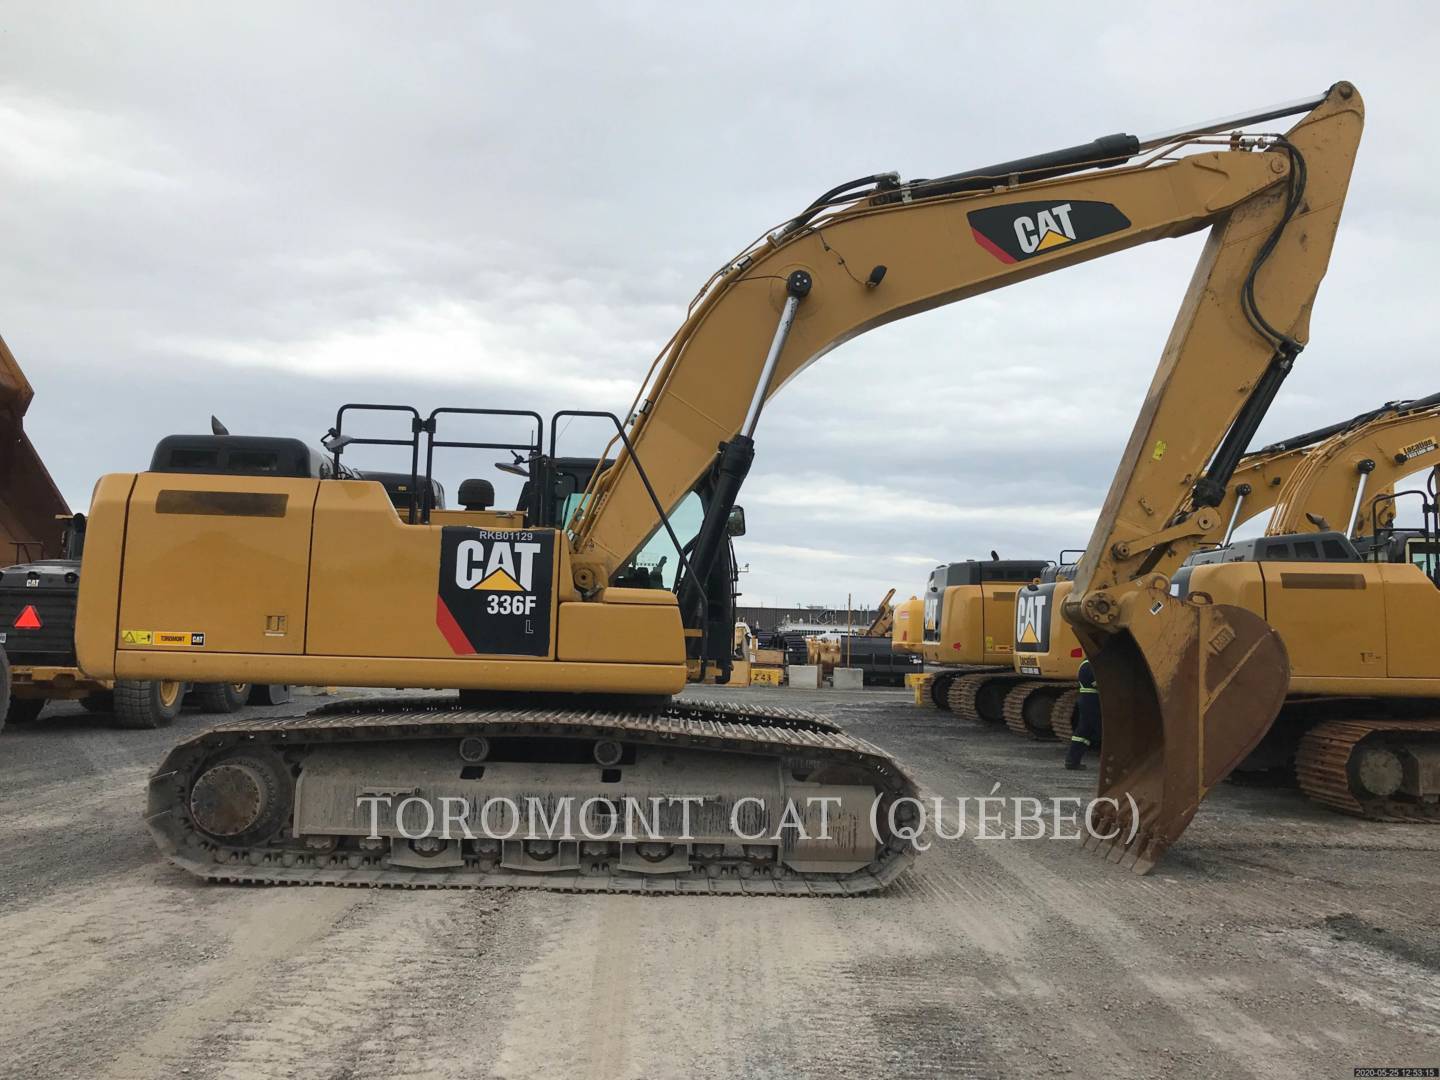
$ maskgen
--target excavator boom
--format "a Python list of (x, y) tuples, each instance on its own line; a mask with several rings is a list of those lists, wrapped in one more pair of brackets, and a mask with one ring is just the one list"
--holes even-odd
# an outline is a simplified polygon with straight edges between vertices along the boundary
[(1440, 463), (1440, 394), (1399, 404), (1366, 423), (1335, 433), (1314, 450), (1280, 490), (1275, 511), (1267, 527), (1267, 536), (1297, 533), (1312, 528), (1334, 528), (1354, 538), (1388, 527), (1394, 520), (1393, 502), (1379, 497), (1392, 493), (1396, 484), (1408, 476)]

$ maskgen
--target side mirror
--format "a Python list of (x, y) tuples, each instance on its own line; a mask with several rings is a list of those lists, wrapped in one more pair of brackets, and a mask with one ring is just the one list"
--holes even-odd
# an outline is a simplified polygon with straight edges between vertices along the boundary
[(744, 508), (740, 506), (736, 506), (731, 509), (728, 518), (726, 528), (727, 535), (732, 538), (744, 536), (746, 532), (746, 524)]

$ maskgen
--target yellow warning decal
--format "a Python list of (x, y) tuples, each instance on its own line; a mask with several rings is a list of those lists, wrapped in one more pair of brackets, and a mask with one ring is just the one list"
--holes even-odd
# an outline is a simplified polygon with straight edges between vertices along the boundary
[(1163, 458), (1169, 445), (1163, 440), (1157, 440), (1152, 452), (1152, 460), (1159, 462)]
[(524, 591), (516, 581), (503, 569), (496, 569), (472, 588), (478, 591), (484, 590), (501, 591), (510, 591), (519, 592)]
[[(163, 645), (168, 648), (204, 648), (204, 631), (126, 631), (121, 636), (121, 643), (127, 645)], [(135, 640), (131, 641), (131, 635), (135, 635)]]
[(1437, 439), (1433, 438), (1424, 439), (1400, 448), (1397, 456), (1402, 463), (1416, 457), (1429, 453), (1437, 448)]

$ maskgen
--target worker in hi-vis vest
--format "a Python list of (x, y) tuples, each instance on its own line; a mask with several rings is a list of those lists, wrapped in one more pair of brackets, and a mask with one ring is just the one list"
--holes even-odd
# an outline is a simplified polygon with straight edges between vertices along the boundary
[(1088, 658), (1084, 658), (1080, 666), (1078, 675), (1079, 687), (1076, 721), (1064, 764), (1067, 769), (1076, 770), (1085, 768), (1083, 761), (1084, 754), (1101, 735), (1101, 704), (1093, 668)]

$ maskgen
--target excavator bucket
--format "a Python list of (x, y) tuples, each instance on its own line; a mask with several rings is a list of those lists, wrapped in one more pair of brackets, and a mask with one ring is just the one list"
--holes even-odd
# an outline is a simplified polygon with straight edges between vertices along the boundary
[(1075, 627), (1094, 668), (1101, 701), (1103, 730), (1097, 804), (1083, 846), (1142, 875), (1149, 872), (1188, 825), (1208, 792), (1246, 757), (1266, 734), (1284, 702), (1289, 676), (1288, 656), (1279, 635), (1259, 617), (1239, 607), (1176, 599), (1162, 589), (1149, 588), (1125, 597), (1113, 633), (1079, 622)]

